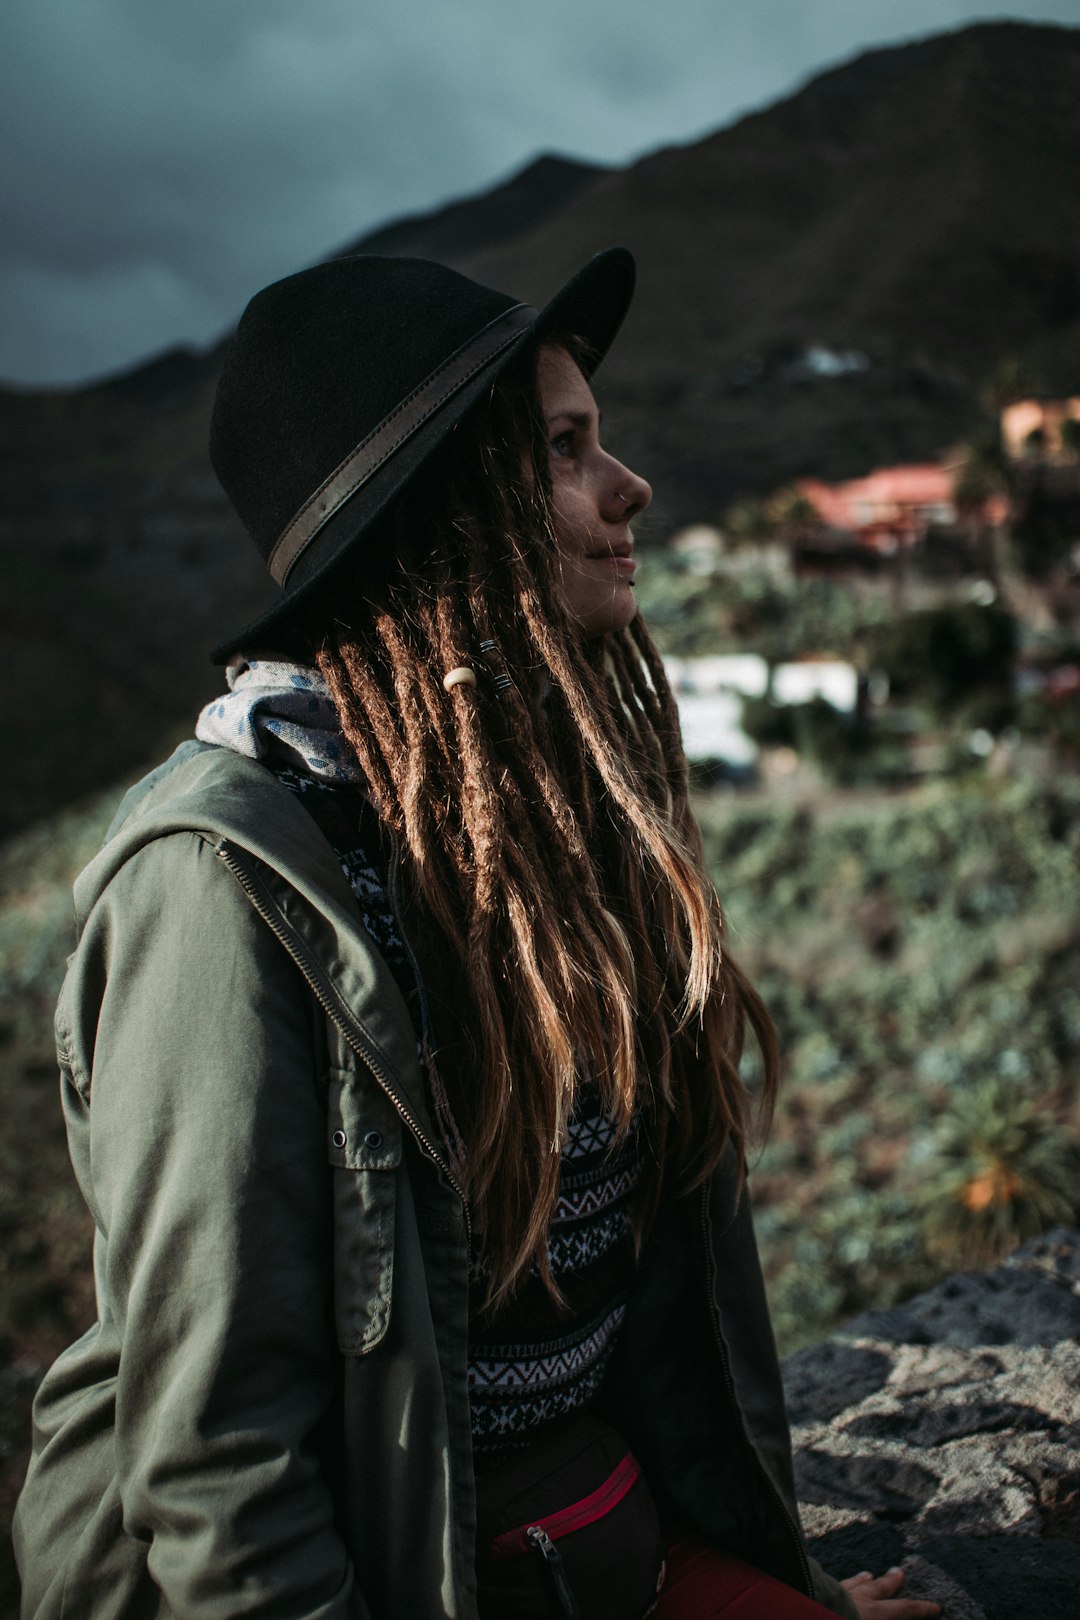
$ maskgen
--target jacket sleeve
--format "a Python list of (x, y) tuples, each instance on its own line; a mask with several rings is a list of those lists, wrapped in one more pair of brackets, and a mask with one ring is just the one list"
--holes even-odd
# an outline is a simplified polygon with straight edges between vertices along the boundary
[(74, 1079), (89, 1103), (92, 1185), (87, 1189), (99, 1227), (98, 1284), (102, 1325), (115, 1331), (121, 1344), (115, 1411), (115, 1454), (125, 1533), (147, 1544), (147, 1569), (173, 1613), (194, 1620), (249, 1616), (310, 1620), (361, 1620), (368, 1612), (357, 1592), (320, 1457), (334, 1410), (336, 1359), (332, 1320), (332, 1248), (323, 1077), (314, 1072), (314, 1002), (301, 975), (207, 842), (194, 833), (174, 833), (145, 847), (113, 878), (88, 919), (61, 1006)]

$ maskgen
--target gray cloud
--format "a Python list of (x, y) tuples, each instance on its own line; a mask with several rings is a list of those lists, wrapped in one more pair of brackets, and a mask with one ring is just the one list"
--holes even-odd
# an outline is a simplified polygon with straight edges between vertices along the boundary
[(661, 144), (690, 139), (786, 92), (812, 72), (859, 49), (995, 15), (1076, 22), (1075, 0), (971, 8), (960, 0), (906, 0), (901, 27), (892, 0), (667, 0), (624, 0), (618, 11), (577, 0), (547, 0), (543, 7), (514, 0), (377, 0), (89, 0), (16, 0), (0, 14), (0, 307), (0, 375), (16, 382), (72, 381), (125, 364), (174, 341), (209, 341), (233, 318), (249, 292), (384, 220), (487, 185), (544, 148), (617, 162)]

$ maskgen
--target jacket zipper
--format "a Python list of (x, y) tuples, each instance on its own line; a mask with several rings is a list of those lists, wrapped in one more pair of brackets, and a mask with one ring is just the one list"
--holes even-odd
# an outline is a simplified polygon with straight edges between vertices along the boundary
[(357, 1052), (425, 1153), (440, 1169), (461, 1201), (465, 1220), (467, 1240), (471, 1243), (471, 1225), (468, 1204), (464, 1191), (436, 1147), (428, 1137), (415, 1117), (396, 1093), (388, 1075), (369, 1050), (359, 1031), (354, 1034), (347, 1012), (323, 983), (321, 973), (298, 938), (284, 928), (273, 907), (256, 881), (235, 856), (225, 841), (215, 846), (215, 853), (240, 884), (260, 916), (295, 961), (324, 1013), (340, 1028), (350, 1046)]
[(526, 1532), (531, 1543), (542, 1555), (557, 1600), (565, 1620), (581, 1620), (573, 1591), (567, 1578), (561, 1554), (541, 1525), (533, 1525)]
[(702, 1187), (701, 1206), (701, 1224), (707, 1275), (707, 1300), (708, 1312), (730, 1402), (748, 1446), (789, 1530), (803, 1575), (806, 1595), (813, 1597), (813, 1580), (800, 1532), (784, 1499), (758, 1455), (757, 1449), (747, 1434), (720, 1326), (713, 1285), (713, 1264), (709, 1230), (708, 1208), (709, 1188), (707, 1183)]

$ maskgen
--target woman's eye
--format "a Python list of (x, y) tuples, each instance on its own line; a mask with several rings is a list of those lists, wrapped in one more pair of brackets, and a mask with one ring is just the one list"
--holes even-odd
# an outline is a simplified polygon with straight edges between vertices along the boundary
[(554, 455), (564, 457), (571, 455), (573, 451), (574, 439), (574, 434), (572, 430), (568, 430), (553, 437), (551, 441), (551, 450)]

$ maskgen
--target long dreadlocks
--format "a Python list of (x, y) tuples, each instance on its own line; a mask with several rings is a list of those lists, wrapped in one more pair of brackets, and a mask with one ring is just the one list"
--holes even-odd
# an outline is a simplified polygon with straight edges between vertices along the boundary
[[(533, 1263), (554, 1293), (545, 1244), (559, 1189), (559, 1155), (583, 1076), (591, 1077), (621, 1140), (637, 1115), (649, 1145), (635, 1214), (639, 1238), (655, 1211), (666, 1174), (699, 1181), (714, 1168), (729, 1141), (742, 1159), (750, 1128), (750, 1107), (738, 1070), (747, 1022), (764, 1056), (763, 1115), (770, 1113), (777, 1084), (776, 1043), (768, 1013), (726, 950), (720, 904), (705, 871), (700, 835), (691, 813), (676, 707), (657, 652), (639, 616), (626, 631), (584, 642), (559, 598), (546, 443), (532, 354), (501, 378), (482, 412), (457, 432), (387, 521), (380, 549), (391, 561), (373, 582), (369, 546), (363, 568), (341, 571), (308, 613), (308, 631), (380, 818), (397, 840), (410, 893), (439, 943), (426, 957), (445, 1011), (455, 1026), (446, 1061), (452, 1110), (464, 1144), (466, 1180), (493, 1306), (512, 1291)], [(479, 669), (479, 683), (443, 690), (442, 675), (462, 663)]]

